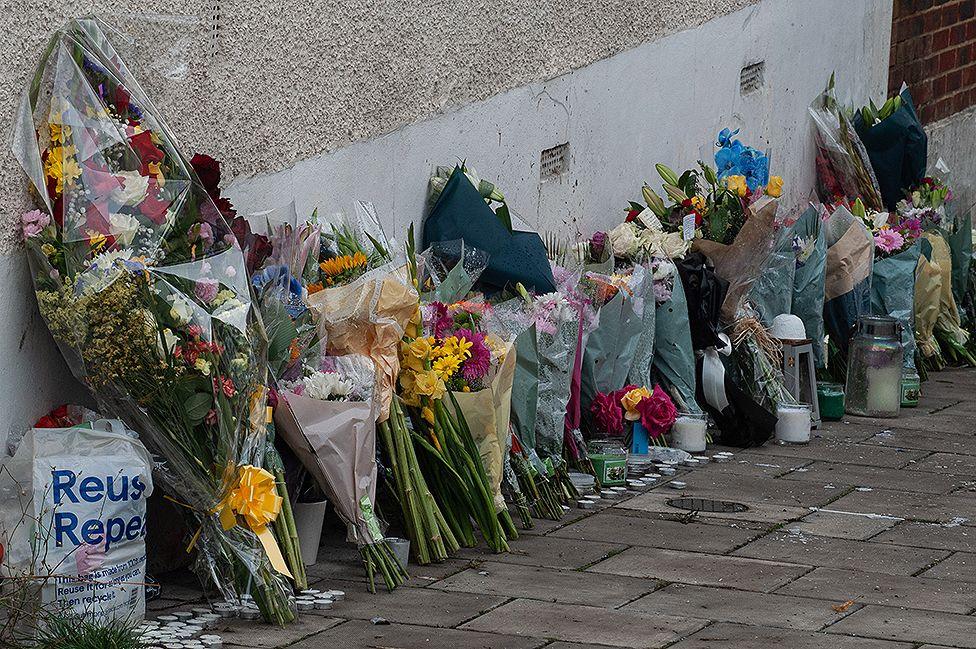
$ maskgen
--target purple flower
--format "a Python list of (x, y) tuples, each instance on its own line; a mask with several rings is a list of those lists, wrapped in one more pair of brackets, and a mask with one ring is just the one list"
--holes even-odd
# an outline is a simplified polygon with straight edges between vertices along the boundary
[(469, 341), (472, 345), (470, 349), (471, 356), (465, 361), (462, 367), (462, 375), (468, 382), (480, 379), (486, 376), (490, 368), (491, 358), (491, 352), (485, 341), (485, 334), (480, 332), (473, 332), (468, 329), (459, 329), (453, 334), (459, 338)]
[(187, 235), (190, 242), (199, 242), (205, 249), (214, 243), (214, 234), (212, 226), (206, 221), (194, 224), (188, 229)]

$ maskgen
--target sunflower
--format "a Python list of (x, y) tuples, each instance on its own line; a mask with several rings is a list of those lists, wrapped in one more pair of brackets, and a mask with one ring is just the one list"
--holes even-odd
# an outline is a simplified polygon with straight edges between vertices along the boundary
[(368, 259), (364, 253), (358, 251), (350, 255), (344, 255), (326, 260), (320, 263), (320, 267), (325, 277), (325, 283), (330, 286), (350, 281), (361, 275), (366, 271), (368, 264)]

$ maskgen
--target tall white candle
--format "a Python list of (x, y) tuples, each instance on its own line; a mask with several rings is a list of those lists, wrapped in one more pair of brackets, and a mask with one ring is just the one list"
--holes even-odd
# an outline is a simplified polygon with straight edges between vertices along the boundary
[(866, 372), (867, 380), (867, 409), (869, 414), (877, 416), (898, 416), (901, 400), (901, 366), (894, 365), (880, 368), (867, 368)]

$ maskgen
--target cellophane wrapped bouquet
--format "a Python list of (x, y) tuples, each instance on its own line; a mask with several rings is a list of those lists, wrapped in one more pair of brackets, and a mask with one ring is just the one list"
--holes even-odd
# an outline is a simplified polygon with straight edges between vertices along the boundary
[(95, 19), (72, 20), (52, 37), (18, 111), (13, 150), (29, 179), (40, 209), (24, 216), (24, 230), (40, 311), (74, 374), (90, 388), (103, 413), (125, 420), (162, 459), (158, 468), (165, 489), (186, 511), (196, 532), (190, 544), (198, 550), (197, 571), (231, 600), (249, 591), (266, 619), (281, 624), (294, 619), (288, 603), (287, 569), (270, 526), (282, 507), (273, 476), (261, 468), (265, 446), (266, 340), (260, 315), (251, 301), (242, 253), (221, 213), (176, 145), (175, 139), (105, 35), (105, 27)]
[(347, 525), (347, 539), (357, 544), (364, 561), (371, 591), (375, 589), (375, 575), (379, 573), (388, 589), (396, 588), (407, 577), (386, 542), (376, 510), (377, 465), (376, 460), (376, 373), (373, 359), (363, 354), (332, 355), (307, 306), (309, 295), (317, 292), (325, 281), (319, 261), (321, 248), (331, 246), (338, 230), (319, 222), (315, 212), (310, 219), (299, 219), (292, 204), (280, 208), (246, 216), (252, 233), (265, 238), (271, 247), (251, 276), (251, 282), (260, 303), (269, 341), (269, 363), (278, 399), (273, 413), (277, 434), (284, 440)]

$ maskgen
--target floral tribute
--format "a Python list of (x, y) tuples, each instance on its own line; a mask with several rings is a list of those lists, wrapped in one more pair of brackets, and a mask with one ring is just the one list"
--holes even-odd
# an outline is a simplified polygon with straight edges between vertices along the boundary
[(600, 433), (612, 437), (621, 437), (625, 435), (627, 424), (638, 422), (648, 431), (648, 435), (655, 441), (662, 440), (677, 418), (677, 410), (672, 400), (665, 390), (657, 385), (651, 390), (647, 388), (630, 385), (609, 393), (597, 393), (590, 408)]
[(266, 339), (261, 320), (251, 303), (244, 258), (219, 204), (175, 144), (172, 136), (95, 19), (74, 20), (55, 35), (36, 77), (46, 81), (27, 89), (15, 128), (14, 151), (32, 186), (40, 208), (25, 215), (22, 220), (40, 311), (74, 374), (91, 389), (102, 413), (125, 420), (165, 462), (160, 465), (165, 487), (191, 519), (199, 573), (232, 600), (248, 589), (267, 620), (282, 624), (294, 618), (287, 601), (289, 570), (269, 523), (277, 517), (281, 498), (241, 499), (247, 484), (275, 485), (270, 473), (260, 468), (265, 449)]

